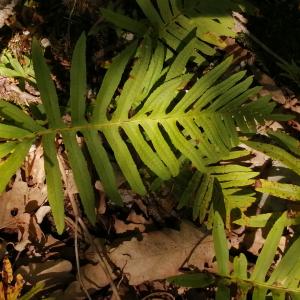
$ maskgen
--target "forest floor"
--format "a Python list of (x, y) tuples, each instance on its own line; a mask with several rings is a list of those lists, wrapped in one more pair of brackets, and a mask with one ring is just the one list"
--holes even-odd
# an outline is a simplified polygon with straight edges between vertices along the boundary
[[(30, 290), (35, 284), (43, 282), (45, 286), (35, 299), (87, 299), (86, 293), (81, 289), (82, 283), (92, 299), (117, 299), (111, 288), (113, 279), (121, 299), (214, 299), (215, 290), (178, 288), (164, 279), (178, 274), (184, 270), (197, 269), (209, 271), (216, 269), (211, 233), (190, 219), (190, 212), (177, 210), (173, 186), (166, 184), (157, 193), (144, 197), (134, 194), (128, 187), (120, 174), (119, 188), (124, 202), (123, 208), (113, 206), (108, 203), (100, 182), (94, 181), (97, 198), (97, 226), (91, 226), (80, 209), (80, 216), (88, 231), (76, 230), (75, 218), (70, 201), (66, 195), (65, 207), (67, 228), (61, 236), (56, 233), (47, 198), (42, 146), (32, 147), (24, 164), (11, 181), (6, 192), (0, 196), (0, 261), (7, 256), (13, 265), (14, 274), (22, 274), (25, 281), (23, 292)], [(87, 44), (88, 70), (88, 101), (94, 100), (104, 72), (103, 67), (122, 46), (118, 36), (112, 28), (105, 23), (99, 12), (99, 6), (107, 5), (107, 1), (100, 0), (80, 1), (66, 0), (32, 1), (17, 4), (10, 13), (0, 15), (0, 52), (9, 49), (20, 59), (25, 56), (30, 56), (32, 36), (37, 37), (45, 47), (45, 55), (58, 91), (61, 107), (67, 106), (68, 98), (70, 62), (75, 43), (83, 30), (89, 32), (93, 28)], [(283, 1), (251, 1), (257, 8), (256, 16), (247, 16), (249, 31), (286, 61), (300, 61), (300, 11), (297, 1)], [(283, 111), (300, 114), (299, 85), (282, 76), (271, 55), (241, 34), (236, 40), (228, 39), (228, 46), (221, 54), (235, 53), (254, 76), (257, 83), (264, 86), (263, 91), (271, 94)], [(0, 76), (0, 98), (24, 106), (40, 103), (39, 92), (29, 83), (22, 87), (17, 79)], [(264, 232), (257, 230), (248, 230), (246, 239), (244, 227), (230, 232), (231, 252), (243, 249), (250, 261), (254, 262), (264, 242)], [(76, 197), (76, 186), (62, 146), (60, 157), (69, 188), (79, 206), (79, 201)], [(285, 130), (298, 139), (300, 135), (299, 117), (284, 124)], [(114, 7), (127, 12), (135, 11), (135, 1), (114, 1)], [(268, 168), (266, 157), (257, 155), (250, 162), (258, 168)], [(99, 253), (110, 261), (111, 275), (107, 277), (98, 258)], [(0, 13), (4, 5), (10, 1), (0, 1)], [(80, 266), (80, 279), (78, 275), (78, 262)], [(202, 247), (196, 247), (200, 240)], [(272, 123), (267, 126), (277, 126)]]

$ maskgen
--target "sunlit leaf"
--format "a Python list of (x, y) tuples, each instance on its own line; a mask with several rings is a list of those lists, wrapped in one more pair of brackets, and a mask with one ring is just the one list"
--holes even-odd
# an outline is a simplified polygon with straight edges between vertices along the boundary
[(211, 275), (208, 273), (195, 273), (191, 274), (185, 274), (168, 278), (168, 281), (177, 285), (185, 287), (198, 288), (203, 288), (208, 286), (214, 283), (215, 282), (215, 278)]

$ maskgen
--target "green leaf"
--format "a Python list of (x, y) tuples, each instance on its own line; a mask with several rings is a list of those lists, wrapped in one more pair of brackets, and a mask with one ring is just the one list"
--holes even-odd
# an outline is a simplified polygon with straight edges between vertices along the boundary
[(299, 256), (300, 242), (300, 238), (298, 237), (296, 241), (294, 241), (277, 266), (268, 280), (267, 283), (271, 285), (272, 284), (276, 283), (277, 286), (281, 285), (279, 286), (287, 287), (287, 283), (289, 282), (290, 277), (293, 277), (294, 275), (292, 272), (295, 265), (297, 265), (300, 261)]
[(43, 127), (42, 127), (36, 122), (27, 114), (15, 105), (12, 104), (6, 101), (0, 100), (0, 115), (6, 118), (13, 120), (15, 124), (16, 124), (22, 128), (28, 130), (32, 132), (36, 131), (43, 130)]
[(168, 69), (167, 75), (165, 80), (167, 81), (174, 78), (179, 75), (183, 74), (187, 63), (192, 56), (193, 56), (193, 52), (197, 51), (196, 50), (195, 39), (191, 39), (187, 45), (179, 52), (174, 61), (171, 65), (169, 71)]
[(15, 139), (27, 137), (33, 137), (35, 136), (31, 132), (21, 128), (9, 125), (4, 124), (0, 124), (0, 138), (13, 139)]
[[(154, 28), (154, 32), (158, 33), (159, 39), (169, 46), (168, 47), (180, 54), (181, 49), (180, 44), (183, 40), (185, 41), (191, 32), (195, 31), (197, 38), (194, 43), (203, 55), (195, 52), (194, 61), (200, 64), (206, 60), (204, 55), (212, 56), (216, 53), (215, 49), (207, 44), (210, 43), (219, 47), (223, 48), (227, 45), (224, 41), (223, 36), (235, 36), (234, 28), (234, 21), (231, 14), (231, 10), (240, 11), (240, 7), (232, 1), (223, 1), (213, 8), (202, 1), (197, 1), (191, 2), (187, 1), (167, 0), (152, 1), (148, 0), (138, 0), (137, 2), (143, 12), (151, 24), (148, 25)], [(106, 9), (102, 11), (107, 20), (113, 23), (117, 26), (137, 34), (143, 36), (148, 28), (145, 24)], [(213, 14), (211, 12), (215, 12), (217, 8), (217, 12)]]
[(169, 0), (160, 0), (162, 1), (158, 1), (157, 4), (159, 9), (160, 15), (161, 15), (164, 22), (167, 23), (173, 18), (172, 13), (170, 9), (170, 5)]
[(150, 139), (157, 154), (165, 165), (167, 166), (172, 176), (177, 176), (179, 173), (180, 164), (178, 160), (173, 152), (170, 148), (169, 145), (162, 135), (158, 125), (154, 126), (145, 122), (143, 125), (143, 128)]
[(95, 167), (99, 175), (104, 187), (104, 189), (107, 194), (114, 203), (118, 205), (122, 205), (122, 200), (119, 193), (117, 189), (116, 177), (115, 177), (112, 165), (109, 160), (109, 158), (103, 146), (101, 141), (100, 141), (98, 132), (93, 130), (86, 130), (81, 132), (84, 134), (85, 140)]
[(70, 101), (72, 121), (72, 125), (78, 125), (82, 124), (85, 120), (85, 106), (86, 84), (86, 64), (85, 60), (86, 44), (86, 38), (84, 32), (80, 37), (77, 42), (72, 56), (72, 60), (70, 74)]
[(43, 282), (39, 282), (37, 283), (24, 295), (18, 298), (18, 300), (28, 300), (32, 299), (35, 295), (42, 291), (45, 287), (45, 283)]
[(262, 143), (250, 141), (243, 141), (243, 143), (244, 143), (250, 147), (255, 149), (269, 156), (274, 159), (276, 159), (280, 161), (295, 172), (300, 175), (300, 160), (283, 149), (273, 145)]
[(43, 56), (42, 50), (39, 45), (38, 41), (34, 37), (32, 44), (32, 49), (33, 65), (36, 77), (37, 85), (41, 95), (41, 98), (45, 108), (50, 126), (52, 128), (56, 128), (63, 127), (63, 124), (61, 118), (57, 94), (55, 88), (54, 83), (51, 78), (50, 72), (48, 67)]
[(92, 123), (95, 124), (102, 121), (107, 120), (106, 114), (108, 106), (112, 100), (114, 94), (117, 89), (120, 82), (125, 69), (129, 61), (134, 54), (137, 46), (137, 42), (131, 44), (127, 47), (118, 55), (114, 59), (104, 78), (100, 89), (95, 102), (95, 107), (93, 113), (92, 119)]
[(239, 219), (234, 221), (234, 223), (241, 226), (254, 227), (265, 227), (268, 221), (272, 216), (272, 213), (268, 213), (264, 214), (261, 214), (249, 217), (248, 217), (244, 215)]
[(138, 5), (139, 5), (143, 12), (155, 27), (162, 26), (163, 26), (163, 22), (160, 16), (152, 4), (151, 1), (147, 0), (136, 0)]
[(203, 222), (210, 204), (210, 199), (211, 201), (214, 185), (214, 177), (206, 174), (203, 174), (201, 182), (199, 188), (196, 193), (194, 202), (193, 207), (193, 219), (196, 220), (196, 219), (199, 215), (199, 220), (201, 224)]
[(194, 173), (191, 179), (190, 179), (186, 188), (182, 194), (179, 201), (177, 208), (180, 209), (188, 205), (190, 201), (190, 197), (194, 195), (195, 194), (200, 183), (202, 178), (202, 173), (198, 172), (195, 172), (195, 175)]
[(150, 169), (161, 178), (165, 180), (169, 179), (171, 175), (168, 169), (161, 160), (157, 154), (157, 153), (153, 152), (151, 148), (147, 142), (146, 142), (142, 133), (138, 127), (129, 126), (123, 125), (123, 128), (126, 134), (129, 138), (131, 141), (133, 146), (141, 159), (149, 168)]
[(32, 144), (32, 140), (25, 140), (17, 145), (14, 150), (9, 156), (6, 160), (0, 163), (0, 194), (4, 191), (7, 184), (10, 179), (16, 172), (24, 160), (28, 152), (30, 147)]
[(94, 225), (96, 221), (95, 208), (95, 196), (92, 184), (91, 185), (92, 180), (89, 172), (86, 159), (83, 154), (77, 143), (75, 133), (69, 132), (64, 132), (63, 137), (67, 152), (68, 152), (68, 156), (71, 167), (73, 171), (73, 175), (76, 183), (77, 188), (79, 192), (82, 204), (83, 204), (84, 210), (89, 220)]
[[(251, 168), (230, 163), (207, 167), (207, 174), (203, 174), (197, 171), (195, 172), (181, 196), (179, 201), (178, 208), (182, 208), (184, 206), (192, 206), (194, 219), (198, 217), (201, 224), (204, 221), (206, 216), (213, 214), (213, 207), (210, 203), (215, 199), (225, 204), (226, 210), (226, 227), (229, 228), (230, 224), (231, 210), (236, 209), (240, 209), (241, 212), (245, 211), (256, 199), (253, 192), (251, 190), (247, 191), (242, 190), (244, 186), (251, 185), (256, 181), (252, 178), (257, 176), (259, 172), (253, 172)], [(235, 154), (226, 157), (228, 158), (232, 157), (239, 158), (250, 152), (231, 151)], [(221, 190), (217, 188), (216, 183), (220, 183)]]
[(233, 267), (234, 265), (234, 271), (233, 276), (234, 276), (240, 279), (244, 279), (246, 280), (248, 278), (247, 273), (247, 264), (248, 264), (246, 256), (242, 253), (239, 256), (234, 258)]
[(44, 164), (46, 176), (47, 190), (48, 196), (48, 200), (50, 204), (56, 227), (59, 234), (62, 234), (64, 227), (64, 199), (63, 188), (61, 179), (61, 175), (57, 158), (56, 154), (55, 139), (55, 134), (51, 134), (43, 136), (42, 140), (44, 147)]
[(125, 29), (133, 33), (135, 33), (139, 35), (139, 36), (143, 36), (146, 32), (147, 30), (147, 26), (141, 22), (139, 22), (122, 14), (116, 13), (109, 9), (101, 8), (101, 13), (107, 21), (111, 22), (112, 23), (118, 27)]
[(283, 213), (282, 215), (276, 222), (270, 231), (265, 242), (262, 250), (258, 258), (253, 271), (250, 278), (251, 280), (256, 281), (265, 282), (265, 277), (273, 261), (278, 245), (280, 239), (286, 222), (286, 213)]
[(164, 45), (160, 42), (158, 40), (157, 45), (157, 46), (153, 54), (143, 82), (144, 88), (143, 92), (136, 102), (134, 104), (134, 108), (135, 108), (143, 101), (155, 84), (159, 79), (162, 75), (163, 70), (163, 66), (165, 59), (165, 49)]
[(7, 77), (19, 77), (20, 75), (17, 71), (10, 69), (6, 67), (0, 67), (0, 76)]
[(237, 283), (238, 290), (237, 294), (239, 295), (239, 299), (244, 300), (246, 300), (248, 291), (251, 287), (251, 285), (242, 281), (239, 281), (239, 279), (246, 280), (248, 279), (247, 272), (247, 262), (248, 264), (246, 257), (242, 252), (239, 256), (234, 258), (233, 265), (234, 270), (233, 275), (234, 278), (235, 276), (238, 280), (238, 285)]
[[(85, 62), (85, 38), (83, 34), (76, 45), (72, 61), (70, 98), (71, 104), (72, 122), (68, 127), (62, 121), (55, 87), (37, 41), (33, 41), (33, 58), (39, 87), (49, 123), (42, 129), (35, 130), (32, 137), (40, 138), (50, 134), (53, 141), (56, 134), (62, 136), (66, 147), (68, 157), (85, 211), (93, 223), (94, 219), (94, 191), (85, 156), (76, 139), (79, 132), (86, 140), (86, 148), (107, 193), (110, 198), (120, 204), (121, 200), (117, 190), (115, 177), (110, 161), (110, 153), (114, 154), (115, 160), (133, 190), (144, 195), (146, 190), (139, 172), (140, 161), (163, 180), (178, 175), (182, 160), (187, 158), (199, 172), (205, 173), (195, 190), (196, 205), (194, 209), (194, 217), (199, 216), (202, 222), (207, 214), (210, 225), (216, 207), (211, 204), (211, 198), (217, 199), (221, 203), (225, 200), (226, 212), (226, 225), (230, 224), (230, 210), (238, 206), (242, 212), (253, 202), (253, 194), (240, 192), (244, 186), (252, 184), (257, 173), (248, 171), (244, 168), (211, 169), (208, 165), (215, 164), (223, 157), (228, 159), (232, 148), (238, 146), (239, 142), (236, 128), (237, 120), (244, 120), (244, 127), (271, 114), (274, 105), (263, 99), (263, 106), (254, 104), (243, 110), (235, 111), (236, 103), (243, 107), (253, 103), (246, 98), (257, 90), (253, 89), (248, 93), (252, 78), (243, 79), (245, 72), (240, 72), (221, 80), (232, 61), (232, 57), (227, 58), (224, 62), (197, 80), (194, 74), (184, 74), (189, 55), (195, 55), (186, 49), (199, 48), (198, 40), (194, 39), (195, 45), (189, 44), (182, 54), (172, 60), (166, 58), (163, 43), (154, 43), (147, 34), (137, 50), (135, 42), (125, 48), (120, 55), (116, 57), (106, 74), (96, 99), (91, 119), (88, 120), (85, 110), (86, 69)], [(149, 2), (140, 1), (143, 5), (152, 7), (152, 17), (154, 9), (168, 9), (167, 3), (156, 6)], [(176, 9), (183, 9), (170, 0), (169, 7), (173, 14)], [(171, 70), (169, 81), (163, 81), (168, 69)], [(127, 80), (123, 75), (127, 73), (127, 67), (132, 69)], [(9, 116), (4, 116), (4, 125), (8, 126)], [(163, 19), (171, 15), (166, 11)], [(26, 122), (32, 122), (27, 117)]]
[(220, 64), (214, 68), (214, 69), (207, 73), (198, 80), (188, 92), (175, 107), (171, 112), (175, 113), (186, 110), (191, 104), (192, 104), (208, 90), (220, 77), (229, 67), (232, 61), (233, 57), (231, 56), (230, 56)]
[(10, 65), (11, 65), (16, 72), (18, 72), (19, 76), (26, 77), (26, 75), (22, 66), (19, 62), (17, 58), (12, 56), (10, 53), (7, 53), (7, 56), (9, 60)]
[(214, 216), (213, 231), (213, 237), (214, 245), (216, 256), (218, 267), (218, 273), (223, 276), (228, 276), (229, 274), (229, 255), (228, 244), (225, 231), (224, 228), (224, 224), (222, 219), (218, 211), (216, 211)]
[(103, 132), (114, 153), (116, 160), (122, 171), (125, 177), (128, 181), (132, 189), (136, 192), (142, 195), (146, 194), (146, 190), (143, 183), (138, 171), (137, 167), (126, 144), (122, 139), (119, 132), (118, 128), (112, 128), (108, 130), (103, 130)]
[(296, 201), (300, 200), (300, 186), (292, 185), (294, 184), (281, 183), (273, 181), (269, 181), (261, 179), (260, 178), (258, 188), (257, 186), (256, 190), (262, 193), (265, 193), (288, 200), (292, 201)]
[(215, 277), (208, 273), (192, 273), (190, 274), (185, 274), (168, 278), (169, 282), (183, 287), (198, 288), (204, 288), (214, 283), (215, 281)]
[(217, 288), (216, 296), (216, 300), (228, 300), (232, 299), (230, 297), (230, 288), (221, 281), (221, 282), (218, 283)]
[(289, 135), (279, 131), (273, 132), (269, 131), (271, 132), (268, 132), (269, 135), (276, 140), (277, 140), (284, 146), (289, 150), (296, 155), (300, 156), (300, 141), (290, 136)]
[(17, 142), (5, 142), (0, 144), (0, 159), (1, 159), (14, 150), (17, 144)]
[(144, 86), (144, 78), (149, 65), (152, 52), (152, 46), (150, 38), (147, 35), (139, 47), (138, 52), (137, 52), (139, 56), (137, 57), (134, 65), (128, 79), (125, 83), (121, 94), (118, 101), (122, 105), (117, 105), (116, 109), (112, 116), (112, 121), (119, 121), (120, 119), (124, 119), (128, 118), (128, 114), (131, 107), (136, 101), (139, 95), (142, 91)]

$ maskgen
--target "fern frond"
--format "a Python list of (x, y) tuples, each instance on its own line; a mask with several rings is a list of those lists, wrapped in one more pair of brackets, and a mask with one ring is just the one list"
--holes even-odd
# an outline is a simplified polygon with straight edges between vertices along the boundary
[[(195, 48), (201, 52), (194, 52), (195, 62), (200, 63), (205, 61), (205, 55), (213, 56), (216, 52), (212, 45), (217, 46), (223, 49), (226, 45), (222, 37), (227, 36), (234, 37), (235, 33), (233, 29), (234, 25), (234, 21), (231, 15), (232, 10), (240, 11), (240, 7), (234, 1), (228, 0), (219, 1), (217, 5), (208, 1), (193, 1), (187, 0), (183, 1), (167, 0), (159, 0), (155, 1), (145, 0), (137, 0), (137, 3), (150, 23), (150, 25), (158, 35), (159, 39), (165, 43), (175, 51), (181, 52), (180, 45), (182, 41), (188, 39), (191, 32), (196, 28), (195, 32), (197, 39), (194, 40)], [(102, 8), (101, 11), (103, 16), (110, 22), (119, 27), (142, 36), (146, 33), (149, 27), (142, 21), (138, 21), (107, 9)]]
[(257, 186), (256, 190), (262, 193), (266, 193), (277, 197), (291, 201), (299, 201), (300, 199), (300, 186), (286, 183), (282, 183), (260, 179), (257, 185)]
[(300, 155), (300, 153), (299, 140), (298, 140), (287, 134), (283, 132), (279, 131), (273, 132), (274, 131), (269, 131), (268, 134), (270, 136), (280, 145), (291, 152), (295, 155), (299, 157)]
[[(300, 158), (290, 153), (281, 147), (280, 147), (276, 145), (272, 145), (265, 143), (258, 142), (252, 141), (243, 141), (246, 145), (265, 154), (270, 157), (277, 160), (281, 161), (281, 162), (292, 170), (299, 175), (300, 175)], [(296, 147), (294, 151), (298, 151)]]
[[(143, 195), (146, 191), (135, 160), (136, 154), (154, 174), (165, 180), (179, 173), (182, 155), (189, 160), (202, 173), (219, 172), (220, 183), (227, 192), (228, 199), (235, 199), (234, 190), (230, 191), (230, 187), (248, 185), (254, 173), (250, 176), (245, 170), (234, 171), (226, 170), (227, 178), (220, 170), (207, 168), (209, 164), (215, 163), (229, 154), (231, 149), (239, 144), (237, 127), (241, 125), (241, 118), (255, 122), (271, 116), (272, 105), (263, 100), (264, 111), (260, 112), (261, 106), (252, 104), (247, 98), (257, 93), (257, 88), (248, 89), (252, 82), (252, 78), (243, 79), (245, 72), (239, 72), (222, 81), (220, 79), (232, 61), (230, 57), (199, 79), (185, 71), (185, 65), (189, 59), (186, 51), (176, 57), (170, 65), (166, 65), (166, 51), (160, 42), (154, 47), (152, 40), (147, 35), (137, 49), (137, 43), (133, 43), (114, 58), (111, 66), (104, 78), (96, 100), (90, 121), (86, 118), (85, 85), (85, 37), (81, 36), (75, 47), (71, 70), (70, 99), (72, 121), (69, 126), (63, 123), (55, 87), (36, 39), (33, 43), (33, 59), (37, 82), (48, 120), (48, 127), (42, 127), (24, 113), (19, 116), (19, 109), (11, 105), (7, 106), (1, 102), (0, 113), (3, 117), (3, 137), (19, 144), (39, 136), (49, 149), (44, 150), (48, 160), (45, 161), (46, 177), (50, 176), (57, 186), (49, 194), (49, 201), (57, 214), (56, 221), (61, 232), (63, 215), (60, 210), (62, 204), (61, 183), (55, 152), (55, 137), (59, 134), (63, 138), (74, 177), (84, 208), (91, 222), (95, 222), (94, 203), (94, 191), (85, 156), (76, 139), (79, 132), (84, 138), (86, 147), (109, 197), (118, 204), (122, 202), (117, 190), (115, 175), (107, 151), (103, 145), (104, 139), (113, 152), (117, 163), (132, 189)], [(131, 69), (128, 79), (124, 81), (123, 73), (131, 65)], [(6, 122), (13, 122), (20, 128), (11, 125)], [(3, 153), (10, 151), (8, 145), (8, 150), (4, 147)], [(185, 91), (188, 82), (191, 87)], [(129, 142), (135, 153), (128, 147)], [(242, 175), (241, 180), (235, 178)]]
[(252, 171), (251, 168), (239, 165), (229, 160), (236, 158), (241, 158), (249, 154), (251, 152), (243, 151), (232, 151), (228, 157), (223, 160), (223, 164), (220, 165), (207, 167), (207, 173), (204, 174), (198, 171), (195, 172), (189, 182), (186, 188), (180, 197), (178, 207), (179, 209), (185, 206), (189, 206), (193, 208), (193, 216), (194, 220), (198, 218), (200, 223), (202, 223), (208, 215), (207, 223), (209, 228), (213, 222), (212, 218), (215, 211), (212, 198), (216, 201), (223, 201), (226, 209), (226, 227), (230, 228), (230, 217), (232, 209), (237, 208), (243, 213), (255, 200), (255, 192), (244, 188), (251, 186), (255, 183), (255, 177), (260, 173)]
[(174, 277), (168, 280), (180, 284), (184, 281), (184, 286), (190, 286), (188, 281), (190, 276), (193, 280), (191, 283), (193, 287), (204, 287), (216, 282), (221, 292), (217, 292), (217, 298), (222, 299), (231, 299), (229, 293), (231, 284), (235, 284), (238, 289), (237, 294), (241, 297), (238, 299), (250, 299), (248, 292), (253, 288), (253, 292), (251, 299), (265, 299), (269, 290), (273, 299), (285, 299), (286, 295), (290, 296), (294, 299), (298, 299), (300, 292), (299, 284), (300, 278), (300, 273), (299, 269), (300, 263), (299, 256), (300, 238), (298, 237), (290, 246), (280, 261), (274, 268), (270, 276), (267, 275), (273, 263), (279, 242), (287, 222), (287, 216), (285, 212), (279, 217), (271, 229), (266, 239), (250, 276), (247, 275), (248, 263), (244, 254), (234, 257), (233, 266), (233, 271), (230, 275), (228, 268), (229, 262), (229, 251), (223, 222), (218, 212), (216, 212), (213, 230), (213, 234), (216, 256), (218, 267), (218, 273), (214, 275), (216, 276), (214, 281), (212, 275), (208, 276), (200, 276), (199, 286), (197, 286), (195, 279), (197, 273), (190, 275), (182, 275), (178, 278)]
[[(1, 172), (0, 181), (0, 191), (3, 192), (5, 188), (11, 177), (15, 174), (17, 170), (23, 162), (34, 140), (33, 138), (32, 138), (16, 144), (11, 145), (9, 154), (4, 161), (1, 162), (0, 167), (0, 174)], [(8, 152), (7, 150), (6, 153)]]
[(24, 62), (22, 66), (17, 58), (17, 57), (8, 51), (3, 51), (3, 52), (0, 57), (0, 75), (6, 77), (13, 77), (22, 78), (29, 81), (30, 82), (35, 84), (36, 82), (34, 77), (34, 73), (32, 65), (32, 62), (28, 57), (24, 56), (23, 59)]
[(51, 207), (54, 219), (58, 233), (61, 234), (64, 228), (64, 199), (63, 188), (60, 173), (59, 164), (57, 158), (56, 148), (54, 143), (55, 137), (55, 133), (43, 136), (42, 141), (44, 149), (44, 165), (47, 181), (47, 194), (49, 203)]

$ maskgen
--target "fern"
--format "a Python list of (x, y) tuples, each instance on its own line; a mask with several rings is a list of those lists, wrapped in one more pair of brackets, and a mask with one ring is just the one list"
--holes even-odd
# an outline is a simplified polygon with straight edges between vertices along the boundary
[[(252, 148), (262, 152), (272, 158), (280, 161), (292, 171), (295, 172), (293, 178), (295, 183), (298, 183), (300, 172), (300, 160), (299, 141), (296, 139), (280, 131), (274, 132), (269, 130), (268, 135), (272, 138), (269, 143), (253, 141), (244, 141), (244, 143)], [(291, 178), (282, 178), (290, 183), (272, 181), (263, 179), (257, 179), (255, 186), (255, 191), (290, 201), (300, 201), (300, 188), (299, 184), (292, 184), (290, 181)], [(235, 224), (253, 227), (264, 227), (269, 220), (278, 216), (278, 212), (272, 212), (260, 215), (247, 217), (243, 214), (239, 220), (234, 221)], [(295, 213), (296, 215), (288, 221), (287, 225), (295, 225), (300, 224), (298, 213)]]
[[(227, 47), (222, 37), (226, 36), (231, 37), (235, 37), (234, 26), (234, 20), (231, 15), (232, 10), (241, 11), (242, 6), (246, 5), (244, 1), (239, 1), (240, 5), (231, 0), (224, 0), (218, 1), (218, 5), (210, 1), (172, 0), (158, 0), (154, 1), (148, 0), (136, 0), (137, 3), (147, 18), (149, 24), (145, 24), (143, 20), (139, 21), (115, 12), (111, 10), (102, 8), (101, 13), (108, 21), (119, 27), (134, 33), (142, 37), (147, 31), (150, 26), (158, 36), (159, 39), (168, 45), (172, 49), (180, 53), (182, 42), (184, 40), (188, 40), (191, 32), (195, 29), (197, 38), (194, 42), (194, 46), (201, 52), (194, 52), (196, 62), (199, 63), (206, 61), (205, 56), (213, 56), (216, 52), (213, 46), (217, 46), (221, 48)], [(248, 9), (250, 10), (249, 4), (247, 4)]]
[[(229, 157), (240, 158), (244, 155), (251, 154), (247, 151), (232, 151), (227, 159), (224, 156), (223, 161), (228, 160), (227, 164), (218, 166), (209, 166), (206, 174), (196, 171), (189, 182), (179, 201), (178, 207), (179, 209), (185, 206), (193, 207), (193, 219), (199, 218), (201, 224), (207, 216), (207, 223), (208, 227), (212, 226), (215, 209), (212, 199), (217, 199), (216, 201), (224, 201), (226, 212), (226, 227), (230, 228), (230, 214), (232, 210), (238, 208), (242, 214), (239, 220), (234, 221), (235, 224), (247, 226), (263, 227), (272, 214), (269, 215), (248, 217), (243, 214), (256, 200), (255, 190), (260, 193), (264, 193), (290, 201), (300, 201), (300, 186), (295, 184), (275, 182), (258, 178), (259, 173), (253, 171), (248, 167), (237, 165)], [(292, 137), (282, 132), (270, 132), (268, 133), (271, 138), (268, 143), (256, 142), (242, 139), (243, 143), (266, 154), (274, 159), (278, 159), (296, 173), (300, 175), (299, 162), (299, 141)], [(220, 188), (217, 188), (216, 181), (219, 182)], [(296, 224), (295, 220), (292, 224)]]
[(248, 263), (244, 254), (234, 257), (233, 264), (233, 272), (230, 273), (230, 266), (228, 246), (223, 222), (218, 212), (216, 212), (214, 218), (213, 236), (217, 262), (218, 266), (218, 273), (214, 275), (212, 274), (188, 274), (170, 278), (169, 281), (185, 286), (200, 287), (205, 287), (211, 284), (217, 284), (218, 288), (216, 295), (216, 299), (224, 300), (231, 299), (230, 294), (230, 288), (231, 284), (236, 284), (238, 291), (239, 299), (247, 299), (248, 290), (254, 289), (250, 299), (266, 299), (269, 290), (273, 299), (285, 299), (287, 294), (293, 299), (299, 299), (300, 293), (299, 283), (300, 279), (299, 265), (300, 263), (298, 254), (300, 245), (300, 238), (298, 237), (289, 247), (285, 254), (280, 261), (274, 268), (271, 274), (269, 273), (282, 233), (287, 221), (287, 216), (284, 212), (277, 220), (269, 233), (250, 276), (248, 274)]
[(223, 201), (226, 213), (226, 227), (230, 228), (230, 216), (232, 209), (238, 208), (242, 213), (256, 200), (255, 196), (255, 192), (247, 187), (254, 185), (255, 181), (254, 177), (258, 176), (259, 172), (254, 172), (251, 168), (234, 163), (233, 159), (241, 158), (251, 153), (247, 151), (232, 151), (228, 156), (223, 158), (221, 165), (211, 166), (207, 167), (207, 173), (195, 172), (189, 182), (186, 188), (180, 197), (178, 207), (179, 209), (185, 206), (191, 206), (193, 209), (193, 220), (199, 218), (199, 222), (202, 223), (207, 216), (207, 226), (211, 227), (213, 223), (213, 218), (216, 208), (218, 208)]
[(21, 65), (17, 58), (14, 55), (8, 51), (3, 51), (3, 52), (0, 57), (0, 76), (22, 78), (30, 82), (35, 84), (36, 82), (34, 77), (34, 73), (32, 65), (32, 62), (29, 58), (25, 56), (23, 57), (24, 63), (25, 64)]
[[(255, 123), (272, 117), (273, 104), (269, 102), (270, 97), (264, 97), (256, 101), (248, 101), (248, 97), (256, 94), (259, 88), (249, 88), (253, 78), (244, 78), (245, 72), (241, 71), (222, 81), (218, 81), (230, 65), (232, 58), (228, 58), (222, 63), (199, 79), (193, 75), (185, 72), (185, 65), (190, 57), (177, 57), (168, 68), (166, 73), (163, 69), (165, 58), (165, 50), (162, 44), (158, 42), (155, 48), (147, 35), (136, 51), (137, 43), (133, 43), (117, 56), (106, 74), (94, 105), (94, 111), (89, 121), (85, 115), (86, 70), (85, 63), (85, 36), (82, 35), (75, 48), (72, 60), (70, 92), (70, 101), (72, 124), (68, 126), (63, 123), (54, 84), (38, 43), (34, 40), (32, 49), (35, 74), (38, 86), (48, 119), (48, 127), (44, 127), (13, 105), (3, 101), (0, 102), (0, 113), (4, 120), (0, 126), (1, 136), (4, 140), (0, 147), (6, 159), (0, 166), (1, 175), (0, 188), (2, 192), (10, 178), (21, 164), (31, 144), (38, 138), (44, 144), (45, 166), (49, 201), (51, 205), (58, 231), (62, 233), (64, 221), (62, 184), (56, 154), (55, 138), (58, 133), (62, 136), (84, 209), (91, 222), (95, 223), (94, 194), (91, 177), (88, 170), (86, 159), (76, 141), (76, 136), (79, 131), (84, 137), (86, 146), (107, 194), (117, 205), (122, 203), (116, 187), (114, 171), (102, 141), (103, 136), (114, 153), (115, 159), (132, 189), (137, 193), (145, 194), (146, 190), (134, 159), (125, 141), (128, 139), (138, 155), (147, 167), (163, 180), (178, 175), (180, 168), (179, 156), (184, 155), (201, 173), (206, 173), (208, 164), (216, 162), (229, 153), (230, 149), (239, 144), (238, 133), (235, 126), (250, 132)], [(136, 58), (128, 79), (124, 83), (120, 95), (115, 95), (120, 86), (123, 74), (134, 56)], [(114, 100), (116, 104), (114, 111), (107, 110)], [(191, 86), (187, 92), (183, 90), (188, 82)], [(161, 80), (164, 75), (168, 80)]]

